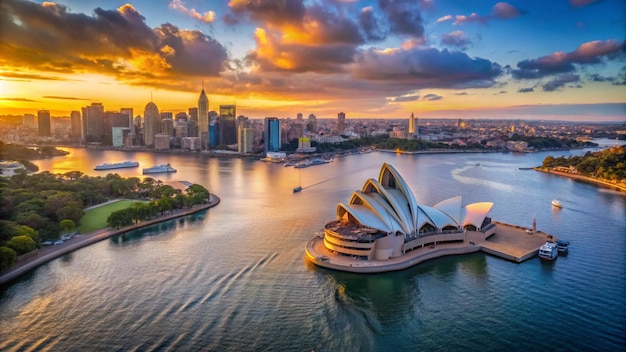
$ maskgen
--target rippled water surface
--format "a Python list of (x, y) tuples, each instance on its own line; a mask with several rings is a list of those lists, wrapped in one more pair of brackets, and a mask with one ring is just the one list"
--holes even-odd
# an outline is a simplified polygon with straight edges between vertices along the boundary
[[(625, 350), (626, 336), (626, 196), (617, 192), (533, 171), (522, 171), (517, 168), (538, 165), (548, 153), (524, 154), (477, 154), (403, 155), (375, 153), (337, 158), (333, 163), (300, 170), (248, 159), (223, 159), (198, 156), (70, 149), (70, 156), (37, 162), (41, 169), (57, 173), (78, 169), (90, 175), (106, 175), (92, 170), (96, 164), (134, 159), (144, 167), (170, 162), (179, 172), (158, 177), (165, 181), (183, 180), (202, 184), (222, 198), (220, 205), (207, 211), (109, 239), (52, 261), (4, 288), (0, 294), (0, 351), (36, 350), (237, 351), (266, 350), (284, 351), (527, 350)], [(400, 272), (371, 275), (348, 274), (315, 267), (304, 259), (304, 244), (334, 216), (337, 203), (348, 202), (351, 192), (360, 188), (367, 178), (377, 178), (382, 162), (392, 163), (414, 190), (419, 202), (429, 205), (460, 194), (465, 202), (494, 201), (490, 216), (496, 220), (530, 227), (536, 213), (538, 229), (571, 241), (570, 254), (548, 265), (535, 258), (519, 265), (480, 253), (436, 259)], [(139, 175), (142, 168), (115, 170), (123, 176)], [(557, 197), (565, 207), (560, 210), (552, 208), (550, 201)], [(301, 175), (304, 191), (291, 193)]]

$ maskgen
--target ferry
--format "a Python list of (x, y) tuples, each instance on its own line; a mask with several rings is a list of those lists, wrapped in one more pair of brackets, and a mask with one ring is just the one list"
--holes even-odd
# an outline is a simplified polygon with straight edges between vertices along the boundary
[(98, 165), (93, 169), (95, 170), (107, 170), (123, 168), (131, 168), (138, 167), (139, 163), (135, 161), (123, 161), (125, 162), (113, 163), (105, 163)]
[(539, 250), (538, 255), (540, 258), (545, 260), (552, 261), (556, 259), (558, 255), (558, 248), (557, 243), (550, 241), (549, 241), (542, 245)]
[(552, 203), (553, 206), (559, 208), (563, 208), (563, 206), (561, 202), (556, 199), (553, 199), (551, 203)]
[(164, 164), (156, 165), (152, 167), (146, 168), (143, 169), (143, 174), (165, 173), (173, 173), (177, 172), (177, 169), (173, 168), (168, 162), (168, 164)]

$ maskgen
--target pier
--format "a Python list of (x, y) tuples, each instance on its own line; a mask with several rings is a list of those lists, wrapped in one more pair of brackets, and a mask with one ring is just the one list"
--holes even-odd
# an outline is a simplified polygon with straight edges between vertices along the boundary
[(557, 240), (550, 235), (539, 231), (533, 233), (530, 229), (495, 221), (497, 228), (494, 234), (486, 237), (484, 233), (476, 231), (466, 231), (464, 240), (457, 242), (445, 242), (430, 246), (424, 246), (408, 252), (401, 256), (384, 260), (361, 260), (348, 256), (333, 253), (325, 247), (323, 235), (316, 236), (307, 243), (305, 249), (307, 258), (317, 265), (331, 269), (359, 273), (378, 273), (405, 269), (425, 261), (449, 255), (458, 255), (477, 252), (481, 251), (500, 258), (514, 262), (520, 263), (536, 256), (540, 247), (548, 240)]

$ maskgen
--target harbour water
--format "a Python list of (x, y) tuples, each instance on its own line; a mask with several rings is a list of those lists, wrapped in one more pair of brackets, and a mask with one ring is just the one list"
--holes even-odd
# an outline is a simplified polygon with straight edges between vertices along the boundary
[[(141, 168), (116, 170), (122, 176), (142, 176), (141, 167), (169, 163), (179, 171), (175, 174), (152, 175), (166, 182), (179, 180), (200, 183), (221, 197), (220, 205), (207, 211), (106, 240), (53, 261), (20, 278), (0, 292), (0, 351), (44, 350), (84, 351), (88, 350), (147, 351), (317, 351), (584, 350), (617, 351), (626, 349), (626, 195), (618, 192), (518, 167), (538, 166), (546, 155), (570, 155), (566, 152), (522, 154), (441, 154), (403, 155), (377, 152), (336, 158), (332, 163), (299, 170), (277, 164), (237, 158), (208, 158), (201, 155), (164, 154), (76, 149), (69, 149), (71, 155), (36, 162), (40, 169), (57, 173), (78, 170), (90, 175), (107, 175), (92, 169), (98, 163), (137, 160)], [(435, 259), (400, 272), (366, 275), (337, 272), (316, 267), (305, 260), (304, 244), (334, 216), (337, 203), (348, 202), (351, 192), (360, 188), (367, 178), (376, 178), (383, 162), (392, 163), (414, 190), (418, 202), (429, 205), (460, 194), (464, 203), (493, 201), (492, 219), (529, 227), (535, 214), (538, 229), (570, 241), (570, 254), (548, 264), (536, 259), (517, 264), (480, 253)], [(303, 191), (292, 193), (301, 172)], [(557, 198), (563, 205), (562, 210), (551, 207), (551, 200)]]

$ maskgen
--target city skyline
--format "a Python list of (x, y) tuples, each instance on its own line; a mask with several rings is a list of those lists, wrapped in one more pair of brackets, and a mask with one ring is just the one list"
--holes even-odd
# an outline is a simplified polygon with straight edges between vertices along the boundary
[(0, 5), (0, 115), (34, 113), (43, 108), (53, 115), (66, 115), (94, 102), (101, 102), (108, 111), (130, 106), (139, 113), (152, 100), (161, 111), (181, 112), (195, 106), (204, 87), (212, 111), (220, 105), (236, 104), (239, 113), (254, 118), (274, 116), (294, 118), (299, 112), (329, 119), (344, 111), (347, 118), (406, 118), (414, 113), (421, 118), (472, 118), (557, 119), (575, 121), (623, 121), (626, 117), (626, 46), (624, 38), (626, 4), (619, 0), (599, 0), (479, 2), (386, 0), (252, 1), (232, 0), (228, 2), (189, 0), (135, 1), (83, 1), (35, 2), (19, 0), (5, 0)]

